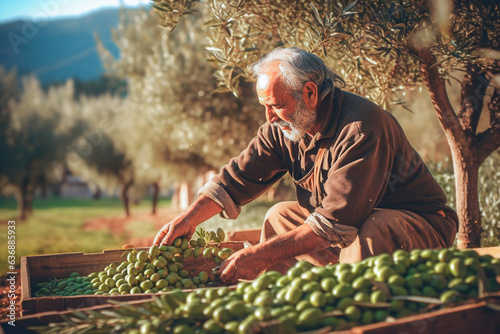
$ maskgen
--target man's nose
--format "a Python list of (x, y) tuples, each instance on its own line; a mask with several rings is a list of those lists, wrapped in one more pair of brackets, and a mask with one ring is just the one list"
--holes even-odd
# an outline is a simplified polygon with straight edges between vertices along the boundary
[(274, 111), (272, 107), (268, 106), (266, 106), (266, 118), (268, 122), (272, 124), (272, 123), (276, 122), (279, 118), (275, 112)]

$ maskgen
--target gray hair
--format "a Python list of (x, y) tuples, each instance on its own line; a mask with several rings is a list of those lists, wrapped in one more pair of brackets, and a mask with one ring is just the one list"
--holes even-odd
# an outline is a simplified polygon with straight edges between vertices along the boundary
[(321, 100), (336, 87), (341, 88), (345, 86), (345, 81), (338, 75), (328, 68), (321, 58), (313, 54), (296, 47), (291, 47), (287, 48), (279, 47), (266, 54), (251, 66), (253, 74), (257, 77), (264, 72), (272, 62), (279, 61), (279, 67), (281, 71), (281, 77), (286, 87), (288, 87), (290, 93), (296, 98), (300, 98), (303, 87), (306, 82), (312, 82), (316, 84), (318, 88), (318, 95)]

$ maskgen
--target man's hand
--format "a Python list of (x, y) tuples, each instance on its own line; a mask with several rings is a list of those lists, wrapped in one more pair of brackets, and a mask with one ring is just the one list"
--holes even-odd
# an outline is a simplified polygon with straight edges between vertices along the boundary
[(221, 264), (219, 271), (220, 279), (225, 282), (234, 283), (239, 279), (254, 279), (264, 270), (277, 263), (326, 248), (331, 246), (330, 242), (324, 238), (316, 234), (306, 223), (296, 228), (257, 245), (236, 252)]
[(221, 281), (228, 283), (236, 283), (240, 279), (254, 279), (263, 271), (271, 265), (264, 260), (266, 258), (270, 258), (270, 255), (262, 251), (260, 252), (256, 252), (254, 247), (248, 247), (234, 253), (220, 265), (219, 273)]
[(191, 223), (182, 216), (180, 216), (164, 225), (157, 234), (155, 238), (153, 243), (158, 246), (165, 245), (171, 245), (176, 238), (184, 236), (189, 239), (194, 234), (197, 225)]
[(158, 246), (163, 245), (171, 245), (176, 238), (179, 237), (185, 236), (189, 238), (193, 235), (198, 225), (216, 214), (221, 212), (222, 208), (215, 202), (211, 199), (204, 195), (200, 195), (188, 209), (179, 216), (174, 219), (163, 226), (156, 236), (153, 243)]

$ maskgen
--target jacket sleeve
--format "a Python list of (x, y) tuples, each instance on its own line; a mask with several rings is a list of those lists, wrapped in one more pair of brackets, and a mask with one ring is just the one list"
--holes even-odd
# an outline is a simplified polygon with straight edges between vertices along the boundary
[(320, 206), (305, 220), (317, 234), (326, 238), (341, 247), (345, 247), (354, 241), (360, 226), (381, 200), (386, 190), (394, 157), (392, 146), (378, 134), (361, 134), (351, 138), (347, 138), (338, 147), (337, 152), (331, 152), (334, 156), (332, 165), (329, 169), (327, 179), (323, 186), (325, 195)]
[(201, 188), (198, 194), (204, 194), (220, 205), (223, 209), (222, 216), (226, 218), (235, 219), (239, 214), (241, 210), (241, 206), (253, 200), (263, 193), (277, 181), (283, 177), (287, 170), (283, 160), (283, 153), (280, 147), (276, 131), (273, 131), (272, 126), (267, 123), (260, 128), (256, 137), (250, 142), (248, 146), (237, 158), (233, 158), (227, 165), (223, 166), (219, 174), (214, 177), (211, 181)]

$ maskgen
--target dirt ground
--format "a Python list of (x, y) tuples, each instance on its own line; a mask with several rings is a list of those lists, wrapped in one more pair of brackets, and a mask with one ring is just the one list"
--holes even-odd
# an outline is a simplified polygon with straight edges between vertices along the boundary
[[(7, 317), (10, 311), (6, 308), (10, 306), (10, 300), (7, 296), (11, 293), (9, 285), (7, 280), (8, 276), (2, 276), (0, 279), (0, 322), (11, 321)], [(19, 318), (20, 304), (21, 292), (20, 279), (21, 281), (20, 275), (17, 275), (16, 280), (16, 288), (15, 295), (13, 299), (15, 302), (16, 315), (16, 319)], [(17, 272), (19, 273), (21, 269), (17, 268)]]
[(109, 217), (102, 217), (91, 219), (85, 222), (84, 227), (84, 231), (104, 230), (109, 231), (116, 235), (125, 235), (126, 242), (137, 247), (148, 246), (152, 244), (155, 235), (145, 238), (137, 238), (127, 233), (126, 226), (128, 222), (139, 221), (147, 222), (153, 224), (156, 230), (158, 230), (166, 223), (178, 215), (181, 212), (173, 209), (161, 209), (154, 215), (148, 212), (138, 212), (128, 217), (119, 216)]
[[(128, 243), (138, 247), (151, 245), (153, 240), (154, 236), (143, 238), (135, 238), (127, 233), (125, 228), (128, 222), (137, 221), (142, 221), (150, 223), (154, 225), (155, 229), (159, 229), (167, 222), (179, 214), (179, 211), (171, 209), (161, 209), (154, 215), (144, 212), (138, 212), (128, 217), (119, 216), (107, 217), (102, 217), (91, 219), (85, 222), (84, 227), (84, 231), (100, 230), (111, 231), (115, 234), (120, 235), (125, 235), (127, 244)], [(7, 315), (9, 314), (8, 308), (10, 301), (8, 297), (10, 288), (7, 279), (7, 275), (0, 277), (0, 322), (8, 321)], [(20, 283), (22, 275), (18, 275), (16, 282), (16, 290), (14, 299), (16, 303), (16, 320), (20, 317), (19, 313), (21, 308), (21, 288)], [(20, 268), (17, 268), (17, 272), (20, 273)]]

